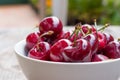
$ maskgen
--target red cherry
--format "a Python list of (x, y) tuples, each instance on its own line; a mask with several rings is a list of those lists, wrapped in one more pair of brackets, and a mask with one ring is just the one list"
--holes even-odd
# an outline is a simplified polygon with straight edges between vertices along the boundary
[[(34, 33), (30, 33), (26, 38), (26, 48), (29, 50), (37, 43), (39, 38), (40, 34), (39, 32), (32, 32)], [(42, 39), (41, 38), (41, 40), (42, 40)]]
[(71, 33), (68, 31), (62, 31), (61, 33), (57, 35), (57, 40), (56, 38), (57, 41), (61, 39), (68, 39), (70, 37)]
[(68, 62), (69, 61), (76, 62), (80, 61), (78, 62), (90, 62), (91, 60), (91, 47), (89, 42), (83, 39), (79, 39), (72, 45), (74, 46), (69, 46), (65, 48), (63, 53), (61, 54), (64, 56), (64, 60)]
[(63, 26), (61, 20), (56, 17), (52, 16), (53, 17), (47, 17), (42, 20), (39, 25), (39, 31), (42, 33), (50, 31), (53, 31), (54, 32), (54, 36), (55, 35), (59, 34), (62, 30)]
[(91, 51), (92, 55), (96, 53), (98, 49), (98, 44), (99, 44), (98, 40), (98, 36), (96, 32), (94, 33), (92, 33), (85, 36), (84, 39), (88, 41), (90, 43), (91, 49), (92, 53)]
[(98, 50), (102, 50), (107, 44), (107, 40), (106, 36), (102, 33), (101, 32), (97, 32), (98, 36), (99, 45), (98, 48), (99, 46)]
[(49, 60), (50, 49), (50, 45), (46, 42), (40, 42), (36, 44), (28, 53), (28, 57), (29, 57), (40, 60)]
[(90, 30), (90, 32), (95, 32), (96, 30), (97, 29), (93, 26), (88, 24), (85, 24), (80, 27), (82, 27), (82, 31), (86, 34), (87, 32), (88, 34)]
[(108, 57), (113, 59), (120, 58), (120, 42), (116, 41), (110, 41), (112, 42), (108, 43), (104, 50), (104, 55), (106, 55)]
[[(36, 43), (37, 43), (41, 41), (51, 42), (49, 41), (51, 41), (51, 37), (47, 37), (53, 34), (53, 31), (49, 31), (47, 32), (46, 32), (42, 34), (38, 32), (34, 32), (29, 34), (26, 38), (26, 46), (29, 51)], [(53, 38), (52, 37), (52, 39), (53, 39)]]
[(110, 59), (108, 57), (102, 54), (95, 54), (92, 58), (92, 62), (95, 62), (107, 60)]
[(58, 40), (63, 39), (68, 39), (69, 38), (71, 33), (68, 31), (62, 31), (61, 33), (56, 36), (54, 40), (52, 40), (52, 44), (56, 43)]
[(60, 39), (60, 40), (56, 42), (56, 43), (51, 46), (50, 53), (50, 59), (53, 61), (59, 62), (63, 62), (64, 60), (62, 53), (64, 48), (72, 44), (71, 41), (70, 41), (67, 39)]
[(70, 38), (70, 41), (74, 42), (74, 41), (83, 37), (83, 35), (80, 31), (77, 36), (77, 34), (73, 34)]
[(112, 35), (107, 33), (103, 33), (105, 36), (107, 40), (107, 44), (112, 41), (114, 41), (114, 39)]

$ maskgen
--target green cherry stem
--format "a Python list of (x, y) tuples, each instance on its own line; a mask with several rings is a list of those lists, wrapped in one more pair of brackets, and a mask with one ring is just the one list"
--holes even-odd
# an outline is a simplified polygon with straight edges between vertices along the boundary
[(76, 45), (77, 35), (78, 37), (79, 30), (76, 30), (76, 34), (75, 32), (76, 35), (74, 41), (75, 46)]
[(81, 31), (81, 23), (79, 23), (75, 25), (75, 28), (73, 32), (70, 36), (69, 39), (74, 35), (72, 34), (76, 34), (77, 32), (77, 36), (80, 29)]
[(109, 26), (111, 25), (109, 24), (110, 23), (106, 24), (102, 27), (99, 29), (98, 30), (98, 31), (102, 31), (108, 27)]

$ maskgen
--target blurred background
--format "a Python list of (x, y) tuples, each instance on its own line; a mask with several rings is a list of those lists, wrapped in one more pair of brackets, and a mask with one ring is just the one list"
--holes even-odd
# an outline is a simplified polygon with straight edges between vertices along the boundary
[(73, 25), (74, 25), (79, 22), (93, 24), (93, 19), (96, 18), (98, 24), (102, 24), (109, 23), (113, 25), (120, 25), (120, 0), (84, 0), (0, 0), (0, 26), (6, 27), (11, 26), (34, 26), (39, 23), (40, 20), (47, 16), (51, 16), (52, 15), (56, 16), (62, 20), (63, 24), (68, 26)]
[[(56, 16), (61, 19), (64, 25), (66, 26), (70, 26), (74, 25), (79, 22), (83, 23), (82, 24), (86, 23), (93, 24), (93, 19), (96, 18), (97, 20), (97, 24), (102, 25), (103, 25), (106, 23), (110, 23), (112, 26), (106, 29), (106, 33), (107, 32), (111, 33), (114, 37), (115, 39), (120, 38), (120, 13), (120, 0), (0, 0), (0, 45), (0, 80), (27, 80), (22, 72), (20, 67), (18, 63), (15, 55), (14, 48), (15, 44), (24, 39), (25, 39), (28, 34), (32, 32), (35, 32), (36, 28), (37, 30), (39, 29), (34, 27), (39, 24), (40, 20), (41, 20), (45, 17), (50, 16)], [(64, 29), (71, 29), (74, 27), (64, 27)]]

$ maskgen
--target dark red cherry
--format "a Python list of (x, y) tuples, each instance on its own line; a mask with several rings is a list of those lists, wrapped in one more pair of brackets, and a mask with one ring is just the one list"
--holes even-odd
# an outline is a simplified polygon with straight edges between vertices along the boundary
[(114, 41), (114, 39), (112, 35), (107, 33), (102, 33), (105, 35), (107, 42), (107, 44), (112, 41)]
[(63, 39), (68, 39), (70, 37), (71, 33), (68, 31), (62, 31), (61, 33), (57, 35), (55, 39), (51, 42), (54, 42), (52, 44), (56, 43), (58, 40)]
[(49, 60), (50, 49), (50, 45), (46, 42), (40, 42), (36, 44), (28, 53), (28, 57), (29, 57), (40, 60)]
[(82, 30), (85, 34), (91, 32), (95, 32), (96, 30), (96, 29), (93, 25), (85, 24), (81, 26)]
[(91, 47), (91, 51), (92, 55), (96, 53), (98, 49), (99, 42), (98, 41), (98, 36), (96, 32), (94, 33), (92, 33), (85, 36), (84, 39), (88, 41), (89, 42)]
[(69, 37), (70, 41), (74, 42), (74, 41), (83, 37), (83, 34), (80, 32), (77, 34), (74, 33), (70, 38)]
[(54, 44), (51, 46), (50, 53), (50, 59), (53, 61), (59, 62), (63, 62), (64, 60), (64, 58), (62, 54), (64, 48), (72, 44), (71, 41), (70, 41), (67, 39), (61, 39), (59, 40)]
[(50, 31), (53, 31), (54, 33), (54, 35), (56, 35), (60, 33), (62, 31), (63, 27), (61, 20), (56, 17), (52, 16), (51, 17), (47, 17), (42, 20), (39, 25), (39, 31), (42, 33)]
[(63, 39), (68, 39), (70, 37), (71, 33), (68, 31), (62, 31), (61, 33), (57, 35), (57, 38), (58, 40)]
[[(38, 41), (40, 34), (39, 32), (32, 32), (34, 33), (30, 33), (26, 38), (26, 46), (29, 51)], [(42, 40), (41, 38), (40, 40)]]
[(99, 46), (98, 45), (98, 50), (102, 50), (107, 44), (107, 39), (105, 35), (101, 32), (97, 32), (98, 36)]
[(116, 41), (112, 41), (110, 42), (106, 45), (106, 46), (104, 50), (104, 55), (106, 55), (108, 57), (113, 59), (120, 58), (120, 42)]
[(92, 58), (92, 62), (97, 62), (106, 60), (110, 59), (108, 57), (102, 54), (95, 54)]
[(62, 54), (64, 58), (65, 61), (68, 62), (70, 61), (75, 62), (90, 62), (91, 60), (91, 47), (89, 42), (83, 39), (79, 39), (72, 45), (74, 46), (69, 46), (65, 48), (63, 53)]

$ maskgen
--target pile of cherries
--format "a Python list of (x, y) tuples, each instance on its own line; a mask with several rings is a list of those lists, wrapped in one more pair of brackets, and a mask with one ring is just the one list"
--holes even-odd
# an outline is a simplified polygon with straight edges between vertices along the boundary
[(110, 34), (103, 32), (104, 29), (110, 25), (107, 24), (99, 29), (96, 28), (97, 24), (96, 23), (96, 19), (94, 22), (95, 24), (93, 25), (86, 24), (82, 25), (81, 23), (76, 24), (74, 29), (73, 32), (63, 30), (63, 26), (61, 20), (56, 17), (52, 16), (51, 17), (47, 17), (42, 20), (41, 21), (38, 27), (39, 28), (38, 32), (34, 32), (29, 34), (26, 38), (26, 47), (28, 51), (28, 57), (34, 58), (34, 59), (51, 61), (60, 62), (94, 62), (107, 60), (112, 59), (120, 58), (120, 40), (114, 40), (113, 36)]

